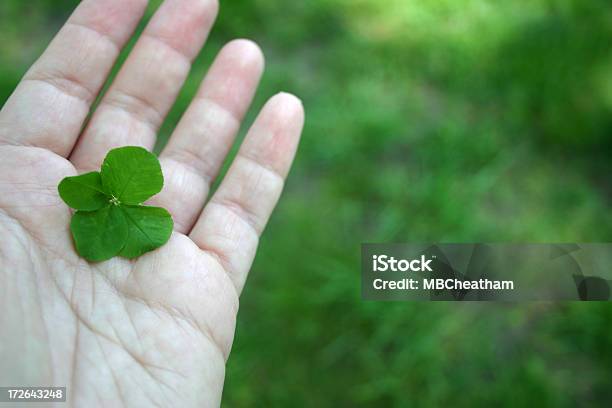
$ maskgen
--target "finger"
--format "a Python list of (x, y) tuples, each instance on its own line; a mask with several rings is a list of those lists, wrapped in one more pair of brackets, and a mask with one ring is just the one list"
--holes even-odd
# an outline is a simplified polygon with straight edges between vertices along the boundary
[(179, 91), (190, 70), (191, 63), (201, 48), (216, 17), (218, 5), (216, 0), (166, 0), (157, 11), (145, 29), (96, 111), (83, 135), (79, 140), (70, 158), (77, 168), (83, 171), (98, 168), (106, 153), (112, 148), (125, 145), (136, 145), (151, 149), (154, 145), (156, 132), (176, 98)]
[(132, 33), (146, 8), (147, 0), (84, 0), (76, 9), (35, 64), (31, 67), (5, 105), (0, 114), (0, 143), (35, 146), (49, 149), (65, 157), (70, 153), (92, 105), (121, 49)]
[(185, 234), (190, 230), (203, 205), (212, 183), (232, 144), (245, 113), (251, 102), (263, 70), (263, 56), (258, 46), (251, 41), (243, 40), (236, 40), (227, 44), (220, 52), (206, 76), (196, 96), (182, 118), (160, 157), (165, 181), (164, 190), (152, 200), (152, 204), (161, 206), (169, 210), (173, 217), (176, 230)]
[(190, 235), (198, 246), (217, 260), (229, 274), (240, 293), (257, 247), (259, 237), (279, 197), (296, 150), (303, 125), (304, 117), (302, 104), (297, 98), (289, 94), (281, 93), (272, 98), (264, 107), (248, 134), (222, 183), (203, 211)]

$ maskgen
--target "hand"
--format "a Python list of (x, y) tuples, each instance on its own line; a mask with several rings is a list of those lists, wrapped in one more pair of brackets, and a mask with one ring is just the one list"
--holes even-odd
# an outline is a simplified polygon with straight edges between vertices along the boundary
[(151, 20), (83, 131), (88, 112), (118, 55), (145, 10), (147, 0), (84, 0), (36, 63), (32, 66), (0, 112), (0, 302), (0, 385), (66, 386), (69, 404), (79, 406), (219, 406), (226, 362), (233, 338), (238, 302), (262, 230), (279, 196), (296, 149), (303, 122), (303, 108), (297, 97), (280, 93), (269, 100), (251, 128), (223, 182), (202, 210), (211, 185), (232, 143), (263, 70), (263, 56), (254, 42), (235, 40), (223, 47), (160, 157), (165, 178), (164, 190), (150, 203), (167, 208), (175, 221), (175, 231), (166, 245), (135, 260), (117, 258), (101, 263), (88, 263), (76, 254), (69, 230), (71, 212), (58, 196), (57, 185), (62, 178), (98, 168), (109, 149), (125, 145), (153, 147), (157, 130), (171, 106), (216, 16), (216, 0), (166, 0)]

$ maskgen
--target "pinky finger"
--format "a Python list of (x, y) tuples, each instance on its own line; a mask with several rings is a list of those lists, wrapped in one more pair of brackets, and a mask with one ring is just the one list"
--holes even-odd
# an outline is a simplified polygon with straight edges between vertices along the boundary
[(239, 293), (242, 288), (256, 251), (259, 238), (279, 198), (297, 148), (304, 121), (303, 107), (299, 99), (290, 94), (280, 93), (269, 100), (263, 108), (247, 135), (239, 151), (221, 185), (204, 209), (190, 235), (194, 242), (202, 249), (217, 259), (230, 276)]

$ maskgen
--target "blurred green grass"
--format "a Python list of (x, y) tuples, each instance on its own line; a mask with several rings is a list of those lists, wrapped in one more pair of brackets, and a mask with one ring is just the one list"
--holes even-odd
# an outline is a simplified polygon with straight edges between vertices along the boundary
[[(267, 98), (281, 89), (301, 95), (308, 115), (303, 140), (283, 198), (265, 234), (242, 300), (235, 343), (228, 365), (224, 402), (228, 406), (528, 406), (607, 406), (612, 399), (612, 307), (607, 304), (397, 304), (360, 301), (360, 242), (405, 241), (575, 242), (612, 241), (612, 3), (602, 0), (539, 0), (507, 2), (488, 0), (433, 0), (422, 2), (399, 0), (314, 0), (303, 2), (223, 0), (219, 18), (208, 43), (160, 133), (160, 146), (166, 141), (215, 54), (225, 42), (237, 37), (253, 38), (263, 47), (268, 67), (247, 124)], [(0, 5), (0, 98), (3, 102), (77, 2), (73, 0), (4, 0)], [(149, 16), (159, 1), (152, 1)]]

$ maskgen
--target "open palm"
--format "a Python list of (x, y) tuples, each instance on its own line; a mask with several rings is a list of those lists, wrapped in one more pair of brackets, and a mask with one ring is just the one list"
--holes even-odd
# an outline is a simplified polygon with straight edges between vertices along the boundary
[(285, 93), (270, 98), (251, 128), (220, 187), (203, 208), (211, 184), (231, 146), (263, 70), (263, 58), (256, 44), (245, 40), (235, 40), (223, 47), (160, 157), (165, 178), (164, 190), (150, 202), (170, 210), (176, 227), (168, 244), (135, 260), (116, 258), (100, 263), (88, 263), (76, 254), (69, 230), (71, 212), (56, 193), (60, 179), (98, 168), (109, 149), (130, 144), (152, 149), (157, 130), (171, 106), (215, 18), (217, 7), (215, 0), (166, 0), (151, 20), (120, 71), (83, 130), (88, 113), (115, 60), (146, 8), (146, 0), (84, 0), (34, 66), (29, 70), (0, 113), (0, 293), (0, 385), (67, 386), (68, 401), (77, 406), (219, 406), (226, 362), (233, 338), (238, 301), (263, 228), (279, 196), (295, 152), (303, 122), (303, 109), (298, 99)]

